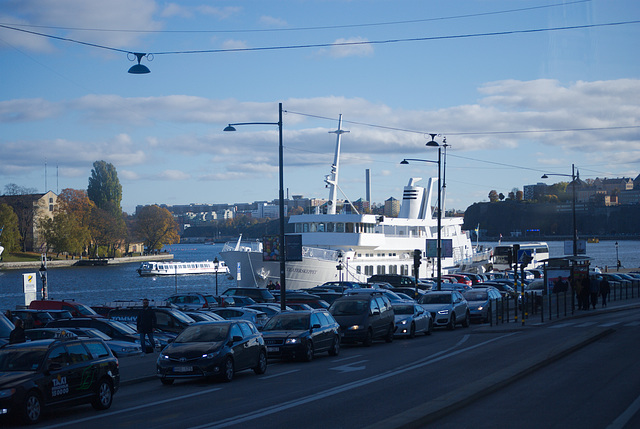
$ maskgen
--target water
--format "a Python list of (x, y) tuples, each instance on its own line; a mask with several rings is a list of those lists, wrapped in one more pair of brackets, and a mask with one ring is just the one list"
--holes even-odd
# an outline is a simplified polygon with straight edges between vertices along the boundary
[[(113, 300), (139, 300), (144, 297), (161, 301), (176, 292), (192, 292), (196, 291), (215, 294), (216, 284), (215, 275), (200, 275), (155, 277), (141, 277), (136, 273), (139, 263), (90, 267), (53, 268), (48, 270), (49, 299), (72, 299), (88, 305), (100, 305)], [(0, 270), (0, 310), (11, 309), (24, 304), (24, 298), (22, 292), (22, 273), (37, 273), (36, 268), (26, 270)], [(174, 254), (175, 260), (188, 261), (214, 260), (222, 249), (222, 244), (207, 245), (201, 244), (182, 244), (166, 247), (167, 252)], [(616, 266), (616, 250), (614, 241), (602, 241), (598, 243), (587, 243), (587, 255), (593, 258), (592, 265), (603, 268), (607, 266), (614, 271)], [(618, 253), (623, 267), (630, 268), (640, 268), (640, 241), (619, 241)], [(548, 242), (551, 257), (560, 257), (564, 255), (564, 242)], [(218, 275), (218, 293), (236, 285), (236, 281), (228, 279), (226, 275)], [(488, 247), (496, 246), (496, 242), (479, 242)]]

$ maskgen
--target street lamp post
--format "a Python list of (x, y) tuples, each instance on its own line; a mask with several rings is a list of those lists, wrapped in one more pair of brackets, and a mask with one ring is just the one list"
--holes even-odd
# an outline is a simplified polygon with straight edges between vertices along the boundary
[(619, 258), (619, 244), (616, 240), (615, 245), (616, 253), (616, 257), (617, 265), (616, 263), (617, 269), (616, 271), (619, 271), (621, 264)]
[(576, 165), (572, 164), (572, 175), (564, 174), (545, 174), (541, 177), (546, 180), (550, 176), (557, 176), (572, 177), (572, 222), (573, 232), (572, 236), (573, 242), (573, 256), (576, 257), (578, 253), (577, 248), (577, 236), (576, 213), (576, 179), (579, 178), (579, 172), (576, 176), (575, 170), (575, 166)]
[(215, 270), (215, 277), (216, 287), (215, 292), (216, 290), (216, 298), (218, 295), (218, 273), (219, 261), (217, 257), (215, 257), (213, 261)]
[(431, 147), (438, 147), (438, 160), (436, 161), (420, 159), (414, 159), (408, 158), (403, 160), (400, 164), (409, 164), (409, 161), (413, 161), (434, 163), (438, 163), (438, 174), (437, 219), (437, 281), (436, 290), (441, 290), (442, 274), (442, 240), (441, 233), (442, 211), (442, 202), (441, 163), (442, 159), (441, 154), (441, 146), (434, 140), (437, 134), (430, 134), (431, 140), (425, 145)]
[(283, 138), (282, 103), (279, 103), (279, 118), (278, 122), (256, 122), (230, 123), (223, 131), (236, 131), (235, 126), (250, 125), (277, 125), (279, 130), (279, 209), (280, 223), (279, 227), (280, 243), (280, 250), (279, 254), (280, 262), (280, 286), (281, 310), (286, 311), (286, 291), (285, 280), (286, 276), (285, 239), (285, 228), (284, 193), (283, 164)]

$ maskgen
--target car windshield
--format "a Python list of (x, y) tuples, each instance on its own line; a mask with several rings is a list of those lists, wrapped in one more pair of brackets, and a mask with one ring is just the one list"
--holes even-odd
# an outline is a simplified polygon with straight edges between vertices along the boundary
[(94, 310), (87, 306), (83, 304), (76, 304), (76, 308), (78, 312), (82, 315), (87, 316), (96, 316), (98, 315)]
[(223, 341), (227, 338), (229, 330), (229, 324), (203, 324), (201, 325), (193, 325), (185, 328), (183, 332), (178, 335), (173, 343), (211, 342), (216, 342)]
[(368, 302), (364, 301), (356, 300), (349, 300), (345, 301), (336, 301), (331, 308), (331, 313), (335, 316), (360, 315), (368, 311), (369, 306)]
[(292, 314), (286, 315), (277, 315), (270, 319), (267, 323), (263, 329), (263, 331), (276, 330), (308, 330), (310, 323), (310, 315), (306, 314), (302, 315)]
[(64, 310), (66, 311), (52, 312), (46, 313), (53, 319), (63, 319), (72, 318), (72, 314), (68, 311)]
[(451, 302), (451, 295), (447, 294), (425, 294), (421, 299), (421, 303), (424, 304), (450, 304)]
[(0, 350), (0, 372), (5, 371), (36, 371), (42, 362), (46, 353), (46, 349), (22, 348), (16, 349), (8, 349)]
[(488, 299), (488, 292), (486, 291), (477, 291), (471, 290), (463, 293), (464, 296), (467, 301), (483, 301)]
[(410, 315), (414, 313), (414, 309), (413, 305), (394, 305), (393, 308), (394, 312), (397, 316), (399, 314), (406, 315)]
[(123, 323), (112, 319), (107, 321), (106, 322), (119, 332), (125, 334), (130, 335), (132, 334), (137, 335), (137, 331), (128, 325)]
[(179, 311), (170, 311), (171, 314), (177, 319), (182, 322), (186, 324), (191, 324), (195, 322), (196, 321), (189, 316)]

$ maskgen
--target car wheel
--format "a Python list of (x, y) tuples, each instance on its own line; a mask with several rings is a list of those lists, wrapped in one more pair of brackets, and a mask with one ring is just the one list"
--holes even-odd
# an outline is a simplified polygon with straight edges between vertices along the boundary
[(334, 338), (333, 344), (331, 348), (330, 348), (328, 352), (330, 356), (336, 356), (339, 354), (340, 350), (340, 337), (336, 335)]
[(230, 382), (233, 380), (234, 374), (234, 363), (232, 358), (230, 357), (226, 357), (221, 367), (222, 368), (222, 372), (221, 376), (223, 381), (226, 382)]
[(409, 337), (410, 338), (414, 338), (415, 336), (416, 330), (415, 323), (412, 323), (410, 328)]
[(36, 424), (40, 420), (43, 410), (43, 405), (41, 401), (40, 395), (34, 391), (30, 391), (25, 398), (22, 410), (22, 416), (25, 423), (30, 424)]
[(453, 312), (450, 317), (449, 322), (447, 325), (447, 329), (450, 330), (454, 330), (456, 325), (456, 320), (455, 315)]
[(432, 320), (429, 320), (428, 328), (425, 332), (425, 335), (431, 335), (432, 333), (433, 328), (433, 324)]
[(160, 380), (163, 385), (172, 385), (174, 383), (174, 379), (165, 378), (161, 378)]
[(368, 347), (372, 345), (373, 341), (373, 334), (371, 329), (368, 329), (364, 340), (363, 343), (364, 346)]
[(391, 324), (385, 337), (385, 342), (390, 343), (393, 341), (394, 335), (394, 330), (395, 326), (392, 324)]
[(470, 326), (470, 315), (468, 311), (465, 315), (465, 319), (463, 320), (462, 325), (465, 329), (466, 328)]
[(307, 341), (305, 349), (305, 353), (302, 356), (302, 360), (306, 362), (309, 362), (313, 360), (314, 354), (314, 347), (312, 342), (311, 341)]
[(103, 379), (99, 381), (98, 387), (95, 393), (95, 396), (92, 402), (93, 407), (98, 410), (104, 410), (109, 409), (111, 405), (113, 400), (113, 388), (111, 382), (106, 379)]
[(266, 352), (261, 350), (259, 356), (257, 366), (253, 369), (255, 374), (259, 375), (265, 373), (267, 368), (267, 359)]

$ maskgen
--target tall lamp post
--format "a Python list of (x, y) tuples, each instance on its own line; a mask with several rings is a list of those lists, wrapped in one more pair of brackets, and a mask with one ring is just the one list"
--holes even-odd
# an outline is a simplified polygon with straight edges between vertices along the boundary
[(438, 181), (437, 224), (437, 281), (436, 290), (441, 290), (442, 270), (442, 247), (441, 232), (442, 210), (442, 205), (441, 192), (442, 188), (441, 179), (441, 146), (434, 140), (437, 134), (430, 134), (431, 140), (425, 145), (431, 147), (438, 147), (438, 160), (436, 161), (420, 159), (414, 159), (408, 158), (403, 160), (400, 164), (409, 164), (409, 161), (413, 161), (434, 163), (438, 163)]
[(279, 118), (278, 122), (254, 122), (230, 123), (223, 131), (236, 131), (235, 126), (252, 125), (277, 125), (279, 130), (279, 208), (280, 224), (279, 228), (280, 242), (280, 253), (279, 251), (280, 264), (281, 310), (286, 311), (286, 291), (285, 280), (286, 276), (285, 251), (285, 228), (284, 193), (283, 164), (283, 138), (282, 103), (279, 103)]
[(619, 244), (616, 240), (615, 244), (616, 254), (617, 267), (617, 271), (619, 271), (621, 264), (619, 258)]
[(576, 257), (578, 253), (577, 248), (577, 236), (576, 213), (576, 179), (579, 179), (579, 171), (576, 175), (575, 169), (575, 165), (572, 164), (572, 175), (564, 174), (545, 174), (540, 178), (546, 179), (550, 176), (557, 176), (572, 177), (572, 208), (573, 240), (573, 256)]
[(214, 266), (215, 270), (215, 274), (216, 290), (215, 288), (216, 294), (216, 298), (218, 295), (218, 273), (219, 261), (217, 257), (215, 257), (213, 261)]

